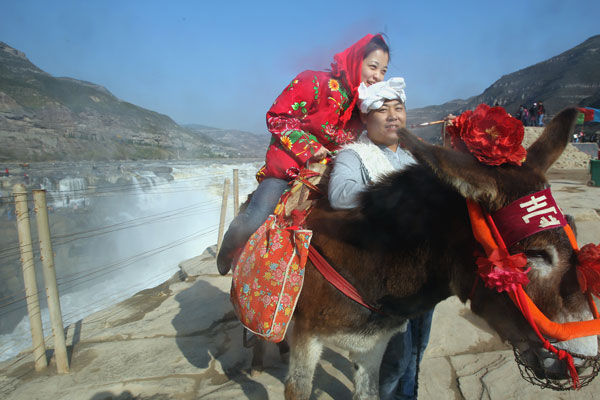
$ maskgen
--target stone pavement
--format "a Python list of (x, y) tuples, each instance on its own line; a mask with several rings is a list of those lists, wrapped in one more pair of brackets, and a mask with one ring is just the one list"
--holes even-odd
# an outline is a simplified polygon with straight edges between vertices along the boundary
[[(264, 371), (256, 376), (248, 373), (252, 351), (243, 347), (241, 337), (242, 329), (233, 312), (229, 300), (230, 277), (215, 275), (214, 248), (210, 248), (202, 255), (179, 264), (183, 272), (156, 288), (145, 290), (110, 308), (96, 313), (67, 328), (71, 373), (58, 375), (53, 357), (46, 372), (34, 372), (32, 354), (25, 352), (11, 360), (0, 363), (0, 397), (7, 400), (154, 399), (281, 399), (286, 366), (280, 359), (275, 345), (268, 345)], [(521, 378), (510, 348), (499, 340), (484, 321), (473, 314), (453, 296), (439, 304), (435, 311), (431, 339), (421, 365), (419, 399), (594, 399), (600, 390), (600, 378), (578, 392), (555, 392), (530, 385)], [(589, 242), (600, 243), (600, 188), (589, 187), (564, 175), (552, 181), (553, 192), (564, 211), (575, 216), (578, 225), (580, 246)], [(352, 367), (343, 351), (327, 349), (317, 369), (312, 399), (350, 399), (352, 392)], [(47, 346), (52, 345), (52, 339), (46, 339)]]

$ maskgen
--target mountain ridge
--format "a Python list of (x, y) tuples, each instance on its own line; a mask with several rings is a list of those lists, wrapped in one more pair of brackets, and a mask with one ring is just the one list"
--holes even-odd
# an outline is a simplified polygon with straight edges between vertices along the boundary
[[(547, 121), (566, 106), (585, 106), (600, 108), (600, 35), (595, 35), (574, 47), (548, 59), (502, 76), (480, 94), (464, 99), (457, 99), (438, 105), (424, 107), (408, 110), (409, 125), (440, 119), (451, 113), (457, 115), (466, 110), (475, 108), (478, 104), (483, 103), (493, 105), (497, 104), (503, 107), (510, 113), (515, 113), (518, 109), (520, 104), (530, 107), (533, 102), (542, 101), (545, 105)], [(439, 136), (439, 127), (421, 128), (418, 133), (427, 138)]]
[(103, 86), (90, 82), (67, 77), (55, 77), (42, 70), (29, 61), (24, 53), (0, 41), (0, 139), (4, 145), (0, 148), (0, 160), (8, 161), (93, 160), (118, 160), (235, 157), (255, 158), (262, 157), (270, 137), (244, 132), (246, 145), (241, 147), (235, 142), (228, 142), (201, 132), (194, 132), (178, 124), (168, 116), (119, 99)]
[[(270, 136), (232, 129), (215, 128), (199, 124), (179, 125), (168, 116), (119, 99), (106, 88), (95, 83), (68, 77), (54, 77), (31, 63), (24, 53), (0, 41), (0, 139), (4, 145), (0, 149), (0, 161), (100, 160), (185, 159), (220, 157), (263, 158)], [(451, 113), (456, 115), (481, 103), (498, 104), (514, 114), (521, 103), (529, 107), (534, 101), (544, 101), (547, 121), (564, 107), (572, 105), (600, 108), (600, 35), (595, 35), (576, 46), (546, 60), (502, 76), (480, 94), (464, 99), (456, 99), (440, 104), (408, 110), (408, 126), (442, 118)], [(439, 126), (417, 129), (416, 134), (435, 142), (440, 135)]]

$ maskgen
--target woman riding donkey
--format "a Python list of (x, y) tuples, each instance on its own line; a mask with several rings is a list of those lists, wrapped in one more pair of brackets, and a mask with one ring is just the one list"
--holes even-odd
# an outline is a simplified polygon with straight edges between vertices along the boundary
[(223, 275), (228, 273), (236, 253), (274, 210), (289, 182), (295, 178), (308, 162), (320, 161), (344, 144), (352, 142), (361, 130), (362, 125), (355, 108), (358, 96), (358, 87), (361, 83), (368, 86), (383, 80), (389, 61), (389, 49), (381, 35), (368, 34), (344, 51), (335, 55), (331, 72), (306, 70), (299, 74), (284, 90), (267, 113), (267, 126), (272, 135), (271, 142), (267, 150), (265, 164), (256, 175), (260, 183), (246, 208), (231, 223), (225, 235), (217, 259), (218, 270)]
[[(411, 154), (402, 149), (399, 143), (398, 129), (406, 126), (405, 91), (405, 83), (403, 78), (392, 78), (388, 81), (376, 83), (368, 87), (361, 84), (358, 90), (361, 118), (368, 129), (361, 134), (356, 143), (345, 146), (336, 157), (329, 183), (329, 201), (333, 209), (347, 209), (356, 208), (359, 204), (358, 195), (389, 172), (398, 171), (416, 162)], [(433, 312), (433, 308), (424, 314), (408, 320), (407, 330), (392, 337), (383, 356), (380, 373), (380, 395), (382, 399), (407, 399), (416, 398), (417, 390), (418, 367), (428, 342)]]

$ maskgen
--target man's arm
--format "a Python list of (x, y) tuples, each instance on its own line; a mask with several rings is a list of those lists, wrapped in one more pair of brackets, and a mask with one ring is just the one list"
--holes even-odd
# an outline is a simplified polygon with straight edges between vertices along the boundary
[(359, 156), (353, 150), (344, 150), (337, 155), (334, 162), (334, 166), (330, 177), (328, 191), (328, 196), (330, 204), (334, 209), (348, 209), (358, 207), (358, 194), (366, 189), (366, 179)]

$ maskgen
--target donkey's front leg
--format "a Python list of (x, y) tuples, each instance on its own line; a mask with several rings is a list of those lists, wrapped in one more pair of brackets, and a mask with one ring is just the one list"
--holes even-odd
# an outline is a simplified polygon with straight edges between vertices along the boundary
[(291, 344), (290, 361), (289, 368), (285, 383), (285, 400), (302, 400), (309, 399), (312, 387), (312, 381), (315, 369), (322, 352), (323, 346), (319, 339), (301, 328), (301, 324), (297, 323), (293, 328), (293, 335)]

